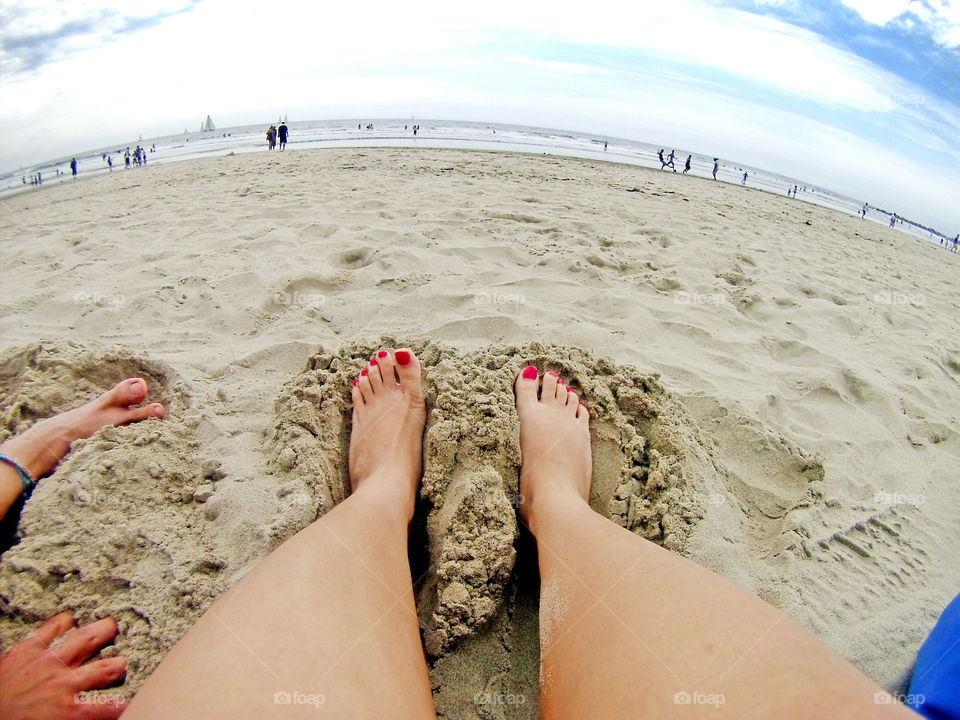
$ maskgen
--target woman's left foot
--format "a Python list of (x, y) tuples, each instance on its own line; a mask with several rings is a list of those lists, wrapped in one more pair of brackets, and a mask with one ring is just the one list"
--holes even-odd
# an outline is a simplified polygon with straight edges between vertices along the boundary
[(0, 452), (14, 460), (22, 466), (36, 479), (49, 475), (69, 450), (75, 440), (87, 438), (103, 427), (110, 425), (119, 426), (153, 417), (162, 419), (165, 414), (164, 406), (158, 402), (136, 408), (148, 395), (148, 384), (141, 378), (129, 378), (117, 384), (114, 388), (82, 406), (37, 423), (24, 433), (8, 440), (0, 448)]

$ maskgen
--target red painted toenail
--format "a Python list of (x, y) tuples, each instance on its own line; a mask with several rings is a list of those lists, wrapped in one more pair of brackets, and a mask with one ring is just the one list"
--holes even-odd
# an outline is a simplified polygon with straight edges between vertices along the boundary
[(538, 376), (538, 369), (534, 366), (531, 365), (526, 367), (523, 371), (522, 376), (525, 379), (536, 379)]
[(567, 387), (567, 391), (570, 392), (574, 392), (574, 389), (571, 387)]
[(380, 350), (378, 354), (378, 358), (384, 358), (388, 356), (388, 352), (383, 350)]
[(563, 379), (558, 379), (558, 384), (564, 384), (564, 383)]
[(549, 371), (545, 374), (552, 376), (556, 376), (556, 373), (553, 371)]
[(368, 372), (367, 368), (365, 368), (360, 372), (361, 376), (365, 376), (369, 373)]
[(376, 366), (377, 364), (377, 359), (375, 358), (371, 358), (370, 361), (369, 360), (371, 366)]
[(410, 363), (411, 355), (409, 351), (405, 350), (399, 350), (395, 352), (395, 358), (397, 363), (402, 366), (405, 366)]
[(354, 387), (358, 385), (359, 383), (359, 379), (354, 379), (353, 384)]

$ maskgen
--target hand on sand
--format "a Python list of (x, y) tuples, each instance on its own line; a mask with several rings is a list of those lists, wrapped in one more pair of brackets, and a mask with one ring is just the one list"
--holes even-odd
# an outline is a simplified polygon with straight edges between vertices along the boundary
[(426, 415), (421, 386), (421, 370), (418, 358), (409, 348), (402, 348), (392, 354), (386, 350), (380, 350), (354, 382), (352, 390), (353, 412), (349, 459), (349, 474), (353, 493), (370, 490), (391, 509), (405, 513), (407, 522), (412, 519), (416, 497), (422, 471), (422, 439)]
[[(124, 698), (108, 696), (111, 702), (94, 702), (94, 695), (85, 695), (86, 691), (109, 687), (125, 675), (126, 659), (122, 656), (90, 661), (91, 657), (116, 636), (118, 627), (112, 618), (103, 619), (73, 630), (74, 618), (65, 611), (49, 619), (32, 634), (0, 654), (0, 716), (6, 720), (110, 720), (120, 716), (125, 706)], [(65, 633), (61, 642), (51, 649), (50, 644)]]
[(589, 498), (592, 468), (589, 429), (589, 413), (573, 389), (569, 387), (551, 370), (540, 379), (536, 366), (527, 366), (515, 380), (516, 406), (520, 424), (521, 465), (519, 491), (523, 501), (520, 506), (520, 516), (528, 525), (534, 520), (530, 517), (555, 501), (583, 505)]

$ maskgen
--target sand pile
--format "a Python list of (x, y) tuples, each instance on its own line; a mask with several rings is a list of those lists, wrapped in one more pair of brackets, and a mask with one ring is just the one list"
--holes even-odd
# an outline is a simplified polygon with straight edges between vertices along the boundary
[[(231, 482), (214, 459), (204, 459), (200, 439), (204, 410), (191, 407), (189, 392), (172, 368), (121, 350), (95, 353), (70, 344), (9, 350), (0, 361), (0, 374), (7, 389), (0, 403), (8, 434), (25, 429), (31, 421), (64, 410), (111, 386), (113, 378), (141, 374), (151, 385), (150, 399), (167, 404), (168, 418), (121, 428), (109, 428), (76, 445), (67, 462), (40, 485), (22, 513), (17, 544), (6, 552), (0, 572), (0, 601), (5, 612), (0, 627), (6, 637), (16, 637), (59, 608), (68, 607), (82, 617), (116, 616), (122, 628), (115, 650), (131, 656), (127, 688), (134, 691), (173, 644), (237, 575), (239, 557), (217, 553), (218, 491)], [(538, 345), (489, 347), (465, 353), (435, 342), (413, 343), (423, 362), (428, 419), (425, 437), (422, 499), (415, 524), (427, 532), (415, 535), (413, 553), (425, 646), (431, 658), (457, 654), (457, 643), (469, 636), (512, 632), (509, 608), (521, 585), (536, 588), (536, 569), (528, 556), (521, 581), (514, 578), (519, 532), (516, 512), (520, 455), (512, 380), (530, 362), (568, 377), (592, 412), (596, 479), (591, 500), (595, 509), (637, 533), (680, 552), (704, 513), (703, 487), (718, 480), (691, 422), (654, 376), (592, 357), (581, 349)], [(263, 437), (277, 502), (274, 520), (251, 534), (262, 555), (342, 500), (349, 492), (346, 464), (351, 409), (348, 390), (352, 379), (379, 348), (397, 346), (393, 337), (375, 343), (351, 344), (338, 351), (320, 350), (310, 357), (307, 369), (288, 381), (277, 400), (274, 429)], [(538, 650), (535, 634), (513, 652), (535, 658)], [(533, 698), (537, 687), (531, 678), (514, 692)], [(532, 592), (524, 599), (535, 616), (536, 598)]]

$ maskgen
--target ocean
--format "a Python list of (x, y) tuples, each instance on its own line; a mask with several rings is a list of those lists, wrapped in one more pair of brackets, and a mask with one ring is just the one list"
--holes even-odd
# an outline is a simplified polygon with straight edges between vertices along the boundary
[[(660, 168), (657, 146), (633, 140), (534, 127), (462, 121), (377, 119), (352, 119), (289, 122), (288, 150), (329, 147), (401, 147), (474, 149), (545, 154), (616, 162), (650, 168)], [(147, 165), (213, 155), (267, 151), (265, 135), (266, 125), (257, 124), (143, 139), (130, 143), (131, 153), (137, 144), (147, 149)], [(835, 209), (851, 215), (859, 215), (865, 202), (799, 180), (721, 158), (718, 181), (740, 184), (746, 171), (748, 187), (786, 196), (788, 188), (798, 187), (797, 200)], [(0, 176), (0, 196), (39, 189), (29, 183), (38, 172), (42, 175), (43, 185), (70, 180), (70, 158), (66, 157)], [(124, 172), (124, 143), (77, 155), (78, 171), (81, 176), (110, 172), (104, 155), (113, 157), (113, 172)], [(692, 154), (690, 175), (711, 178), (714, 158), (672, 148), (664, 148), (665, 158), (674, 149), (676, 171), (682, 172), (687, 155)], [(943, 236), (910, 220), (900, 219), (895, 228), (938, 245)], [(864, 219), (889, 225), (892, 212), (870, 206)], [(420, 125), (417, 137), (412, 132), (413, 125)]]

